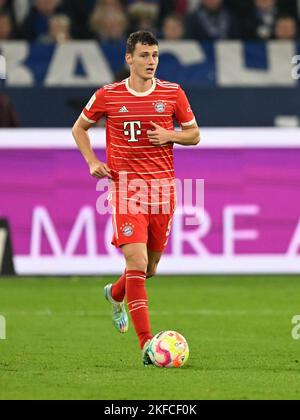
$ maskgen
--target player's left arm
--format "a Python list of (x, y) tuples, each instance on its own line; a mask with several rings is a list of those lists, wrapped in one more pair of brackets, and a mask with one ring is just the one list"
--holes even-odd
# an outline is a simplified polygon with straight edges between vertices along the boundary
[(200, 131), (198, 126), (196, 122), (190, 126), (183, 126), (181, 131), (167, 130), (153, 122), (150, 123), (153, 127), (153, 131), (148, 131), (149, 142), (155, 146), (161, 146), (165, 145), (169, 143), (174, 143), (185, 146), (190, 146), (199, 144), (200, 140)]
[(194, 114), (188, 99), (185, 93), (181, 87), (179, 87), (174, 112), (174, 116), (182, 129), (181, 131), (167, 130), (151, 121), (153, 127), (153, 131), (148, 131), (148, 136), (151, 143), (156, 146), (162, 146), (169, 143), (174, 143), (185, 146), (197, 145), (200, 141), (200, 131)]

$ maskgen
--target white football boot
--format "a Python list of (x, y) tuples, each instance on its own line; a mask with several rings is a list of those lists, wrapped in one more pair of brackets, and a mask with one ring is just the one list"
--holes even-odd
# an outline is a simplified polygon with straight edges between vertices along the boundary
[(104, 287), (104, 295), (106, 299), (112, 306), (112, 318), (113, 324), (117, 330), (121, 333), (125, 333), (128, 331), (129, 323), (124, 301), (122, 302), (118, 302), (113, 299), (111, 292), (112, 288), (112, 284), (110, 284)]

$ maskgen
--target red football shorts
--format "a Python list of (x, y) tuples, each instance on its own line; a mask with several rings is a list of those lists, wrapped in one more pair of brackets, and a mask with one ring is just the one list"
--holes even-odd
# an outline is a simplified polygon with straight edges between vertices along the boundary
[(145, 214), (121, 214), (115, 207), (112, 218), (114, 230), (114, 235), (111, 243), (118, 248), (128, 244), (137, 243), (145, 243), (150, 250), (154, 252), (163, 252), (167, 245), (171, 229), (175, 208), (175, 203), (173, 202), (169, 205), (169, 210), (167, 214), (152, 214), (150, 210)]

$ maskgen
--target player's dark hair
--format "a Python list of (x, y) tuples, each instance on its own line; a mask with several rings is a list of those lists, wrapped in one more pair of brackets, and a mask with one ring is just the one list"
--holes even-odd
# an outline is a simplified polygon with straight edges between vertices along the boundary
[(137, 44), (140, 43), (143, 45), (147, 45), (151, 46), (155, 45), (159, 45), (158, 41), (154, 35), (150, 32), (146, 31), (137, 31), (139, 32), (135, 32), (130, 35), (127, 41), (127, 44), (126, 53), (131, 54), (133, 54)]

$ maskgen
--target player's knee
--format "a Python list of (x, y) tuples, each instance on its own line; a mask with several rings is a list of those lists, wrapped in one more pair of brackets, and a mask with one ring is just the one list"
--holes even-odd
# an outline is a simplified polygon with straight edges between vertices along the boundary
[(128, 257), (127, 260), (127, 270), (132, 270), (146, 272), (147, 270), (148, 262), (148, 258), (146, 257), (148, 256), (136, 254), (138, 255), (133, 255)]

